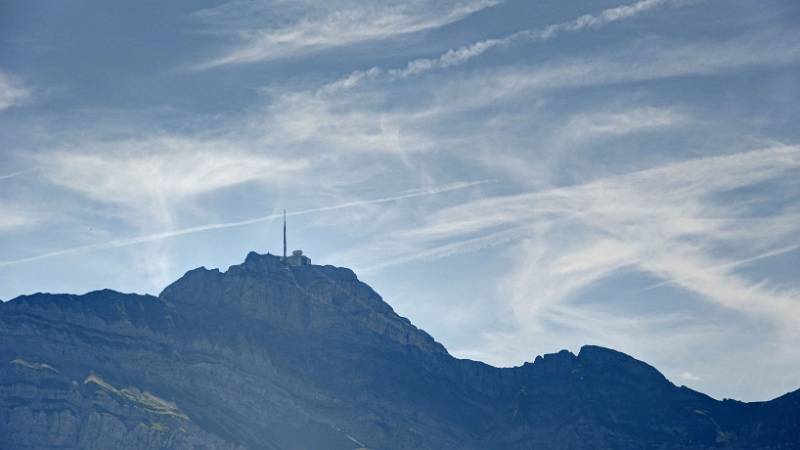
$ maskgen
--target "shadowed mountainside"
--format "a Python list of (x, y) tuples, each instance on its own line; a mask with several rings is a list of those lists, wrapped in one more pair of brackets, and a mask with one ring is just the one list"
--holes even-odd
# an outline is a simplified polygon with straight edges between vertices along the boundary
[(188, 272), (156, 297), (103, 290), (81, 295), (34, 294), (0, 304), (0, 448), (29, 449), (349, 449), (785, 449), (800, 448), (800, 390), (768, 402), (718, 401), (685, 387), (674, 386), (654, 368), (617, 351), (585, 345), (577, 355), (562, 350), (515, 368), (497, 368), (478, 362), (453, 358), (440, 343), (399, 315), (349, 269), (314, 265), (289, 267), (276, 256), (250, 253), (244, 263), (223, 271), (200, 268)]

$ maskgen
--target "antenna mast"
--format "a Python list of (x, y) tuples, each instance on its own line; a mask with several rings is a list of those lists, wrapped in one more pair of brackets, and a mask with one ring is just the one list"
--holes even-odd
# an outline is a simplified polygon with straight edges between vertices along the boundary
[(284, 208), (283, 213), (283, 260), (286, 261), (287, 259), (287, 250), (286, 229), (286, 211)]

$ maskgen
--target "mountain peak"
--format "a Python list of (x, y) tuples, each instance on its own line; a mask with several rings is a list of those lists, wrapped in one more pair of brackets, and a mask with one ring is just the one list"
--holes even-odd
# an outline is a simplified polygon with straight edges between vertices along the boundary
[(190, 327), (201, 333), (204, 327), (230, 327), (234, 330), (250, 330), (257, 335), (266, 329), (303, 337), (335, 334), (338, 339), (349, 335), (355, 340), (374, 340), (377, 336), (430, 352), (446, 354), (446, 350), (429, 335), (411, 324), (409, 320), (400, 316), (371, 288), (359, 280), (352, 270), (336, 266), (307, 264), (299, 265), (288, 264), (279, 256), (250, 252), (241, 264), (231, 266), (224, 272), (214, 269), (198, 268), (187, 272), (184, 276), (165, 288), (158, 297), (176, 308), (179, 320), (189, 318)]
[(665, 384), (671, 384), (657, 369), (622, 352), (604, 347), (593, 345), (584, 345), (580, 350), (577, 356), (577, 360), (584, 366), (591, 367), (598, 372), (613, 373), (617, 376), (621, 376), (621, 374), (626, 374), (639, 382), (642, 380), (649, 380), (654, 383)]
[(337, 450), (364, 448), (559, 449), (606, 448), (626, 450), (644, 448), (707, 450), (732, 442), (727, 448), (798, 448), (797, 394), (758, 404), (722, 402), (670, 383), (654, 368), (623, 353), (598, 346), (583, 346), (576, 355), (567, 350), (537, 357), (534, 363), (515, 368), (496, 368), (475, 361), (455, 359), (429, 335), (398, 314), (348, 268), (312, 264), (302, 257), (290, 262), (273, 255), (250, 252), (243, 262), (223, 271), (201, 267), (188, 271), (156, 297), (101, 290), (82, 295), (35, 294), (0, 306), (0, 448), (161, 448), (223, 450), (323, 448)]

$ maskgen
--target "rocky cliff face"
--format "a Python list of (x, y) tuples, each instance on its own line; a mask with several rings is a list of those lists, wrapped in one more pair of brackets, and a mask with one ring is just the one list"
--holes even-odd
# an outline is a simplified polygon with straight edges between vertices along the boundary
[(518, 368), (499, 369), (477, 362), (452, 358), (434, 339), (399, 315), (349, 269), (315, 265), (287, 267), (277, 257), (250, 253), (245, 262), (223, 272), (201, 268), (190, 271), (156, 297), (100, 291), (81, 296), (38, 294), (0, 304), (0, 449), (74, 448), (79, 449), (470, 449), (705, 449), (716, 448), (779, 449), (800, 448), (800, 392), (762, 403), (720, 402), (686, 388), (674, 386), (652, 367), (613, 350), (586, 345), (577, 356), (565, 351), (541, 357)]

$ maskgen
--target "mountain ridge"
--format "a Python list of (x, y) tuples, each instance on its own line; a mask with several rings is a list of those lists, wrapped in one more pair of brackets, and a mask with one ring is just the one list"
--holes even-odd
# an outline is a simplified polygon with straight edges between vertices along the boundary
[[(767, 402), (719, 401), (685, 387), (677, 387), (653, 367), (623, 353), (598, 346), (584, 345), (576, 355), (564, 349), (512, 368), (499, 368), (477, 361), (455, 358), (435, 339), (398, 314), (350, 269), (321, 265), (287, 266), (279, 257), (250, 252), (243, 263), (223, 271), (201, 267), (189, 271), (156, 296), (101, 290), (79, 295), (42, 293), (18, 297), (0, 305), (0, 437), (0, 447), (42, 448), (51, 440), (67, 448), (238, 448), (271, 449), (330, 448), (334, 449), (471, 448), (793, 448), (800, 443), (800, 389)], [(23, 435), (41, 437), (30, 442)]]

